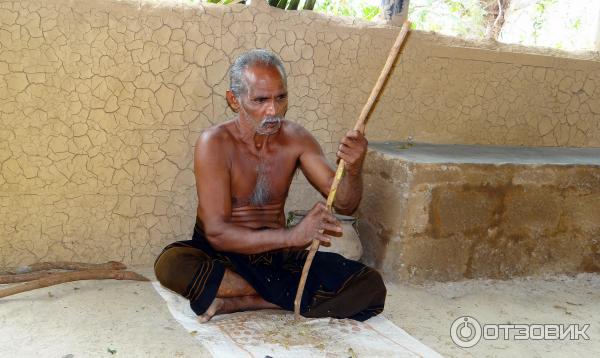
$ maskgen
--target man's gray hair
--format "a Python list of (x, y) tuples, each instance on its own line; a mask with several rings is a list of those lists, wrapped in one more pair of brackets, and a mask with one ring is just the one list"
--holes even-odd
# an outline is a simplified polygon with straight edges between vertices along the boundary
[(274, 53), (264, 49), (254, 49), (239, 55), (231, 66), (229, 71), (230, 81), (230, 89), (236, 98), (240, 98), (240, 96), (248, 92), (247, 84), (244, 75), (244, 71), (251, 66), (258, 64), (266, 66), (272, 66), (278, 69), (285, 85), (287, 86), (287, 76), (282, 60)]

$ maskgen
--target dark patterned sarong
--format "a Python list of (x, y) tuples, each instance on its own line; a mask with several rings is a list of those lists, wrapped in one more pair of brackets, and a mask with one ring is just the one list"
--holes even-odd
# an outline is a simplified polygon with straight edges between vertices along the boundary
[[(155, 261), (155, 273), (162, 285), (189, 299), (192, 310), (198, 315), (203, 314), (215, 298), (226, 268), (233, 271), (246, 280), (263, 299), (286, 310), (293, 310), (295, 297), (302, 270), (308, 251), (304, 250), (280, 250), (248, 255), (215, 251), (210, 245), (200, 227), (196, 224), (192, 240), (176, 242), (167, 246)], [(356, 261), (349, 260), (338, 254), (317, 251), (310, 270), (301, 302), (301, 314), (306, 317), (323, 317), (348, 318), (363, 321), (382, 312), (386, 295), (386, 289), (381, 277), (377, 271)]]

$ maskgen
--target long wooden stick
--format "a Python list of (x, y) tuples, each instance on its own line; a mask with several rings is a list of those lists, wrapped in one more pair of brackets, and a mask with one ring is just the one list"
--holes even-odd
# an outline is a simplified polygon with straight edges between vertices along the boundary
[(26, 273), (20, 274), (14, 274), (0, 275), (0, 284), (7, 284), (25, 282), (40, 279), (57, 273), (56, 271), (46, 270), (45, 271), (33, 272)]
[(84, 271), (79, 271), (56, 273), (40, 279), (9, 287), (4, 289), (0, 289), (0, 298), (36, 289), (73, 281), (84, 280), (98, 280), (107, 279), (126, 280), (149, 281), (146, 277), (131, 271), (113, 270), (82, 270)]
[[(0, 284), (6, 284), (24, 282), (35, 280), (47, 277), (55, 274), (65, 272), (63, 271), (54, 271), (60, 269), (68, 270), (71, 269), (75, 271), (98, 270), (122, 270), (127, 268), (126, 265), (119, 262), (110, 261), (110, 262), (99, 264), (89, 264), (65, 262), (63, 263), (47, 263), (35, 264), (31, 266), (25, 266), (25, 268), (32, 268), (28, 272), (21, 267), (17, 272), (25, 272), (27, 273), (9, 274), (0, 274)], [(41, 271), (39, 269), (44, 267), (54, 267), (51, 269)]]
[[(406, 37), (411, 23), (407, 21), (403, 25), (389, 54), (387, 60), (373, 89), (355, 125), (354, 130), (357, 130), (364, 134), (367, 118), (388, 76), (392, 66)], [(300, 319), (300, 305), (307, 277), (315, 255), (320, 245), (319, 240), (313, 239), (304, 265), (294, 303), (295, 320)], [(345, 161), (340, 159), (336, 172), (327, 200), (327, 209), (331, 211), (336, 194), (338, 186), (344, 174)]]
[(23, 266), (11, 268), (7, 268), (1, 271), (0, 270), (0, 275), (19, 274), (31, 273), (33, 272), (47, 270), (79, 270), (102, 269), (120, 270), (127, 268), (124, 264), (114, 261), (98, 264), (93, 264), (77, 262), (44, 262)]

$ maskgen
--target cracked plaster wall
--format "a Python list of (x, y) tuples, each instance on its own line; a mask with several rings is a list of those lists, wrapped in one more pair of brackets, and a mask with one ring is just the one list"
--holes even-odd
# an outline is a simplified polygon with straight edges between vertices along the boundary
[[(550, 56), (567, 54), (554, 51), (540, 51), (517, 46), (498, 45), (496, 49), (476, 48), (477, 44), (454, 44), (448, 41), (437, 41), (435, 36), (415, 32), (404, 53), (401, 61), (369, 124), (370, 137), (379, 140), (392, 140), (405, 139), (411, 135), (418, 142), (524, 146), (600, 147), (600, 59), (597, 55), (587, 59)], [(539, 52), (529, 54), (514, 51)]]
[[(115, 259), (134, 264), (150, 264), (166, 243), (190, 237), (196, 206), (192, 161), (193, 144), (201, 130), (230, 116), (223, 96), (227, 85), (226, 71), (234, 56), (252, 47), (269, 47), (280, 54), (289, 70), (290, 108), (287, 116), (311, 129), (331, 159), (341, 134), (351, 128), (380, 71), (398, 29), (328, 18), (311, 12), (287, 12), (261, 5), (188, 7), (175, 3), (161, 8), (138, 2), (48, 1), (1, 1), (0, 11), (0, 267), (45, 260), (74, 260), (94, 262)], [(371, 139), (399, 139), (411, 135), (417, 140), (435, 142), (599, 146), (600, 80), (599, 62), (493, 52), (483, 49), (467, 49), (439, 44), (436, 36), (412, 34), (405, 52), (373, 116), (368, 132)], [(290, 197), (291, 206), (307, 208), (318, 198), (299, 177)]]

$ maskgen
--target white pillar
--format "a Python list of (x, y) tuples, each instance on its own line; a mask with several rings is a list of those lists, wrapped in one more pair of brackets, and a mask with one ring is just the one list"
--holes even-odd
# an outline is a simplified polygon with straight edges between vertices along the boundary
[(597, 15), (596, 22), (596, 27), (597, 29), (595, 37), (595, 49), (598, 51), (600, 51), (600, 3), (598, 4), (597, 5), (596, 12), (598, 16)]

